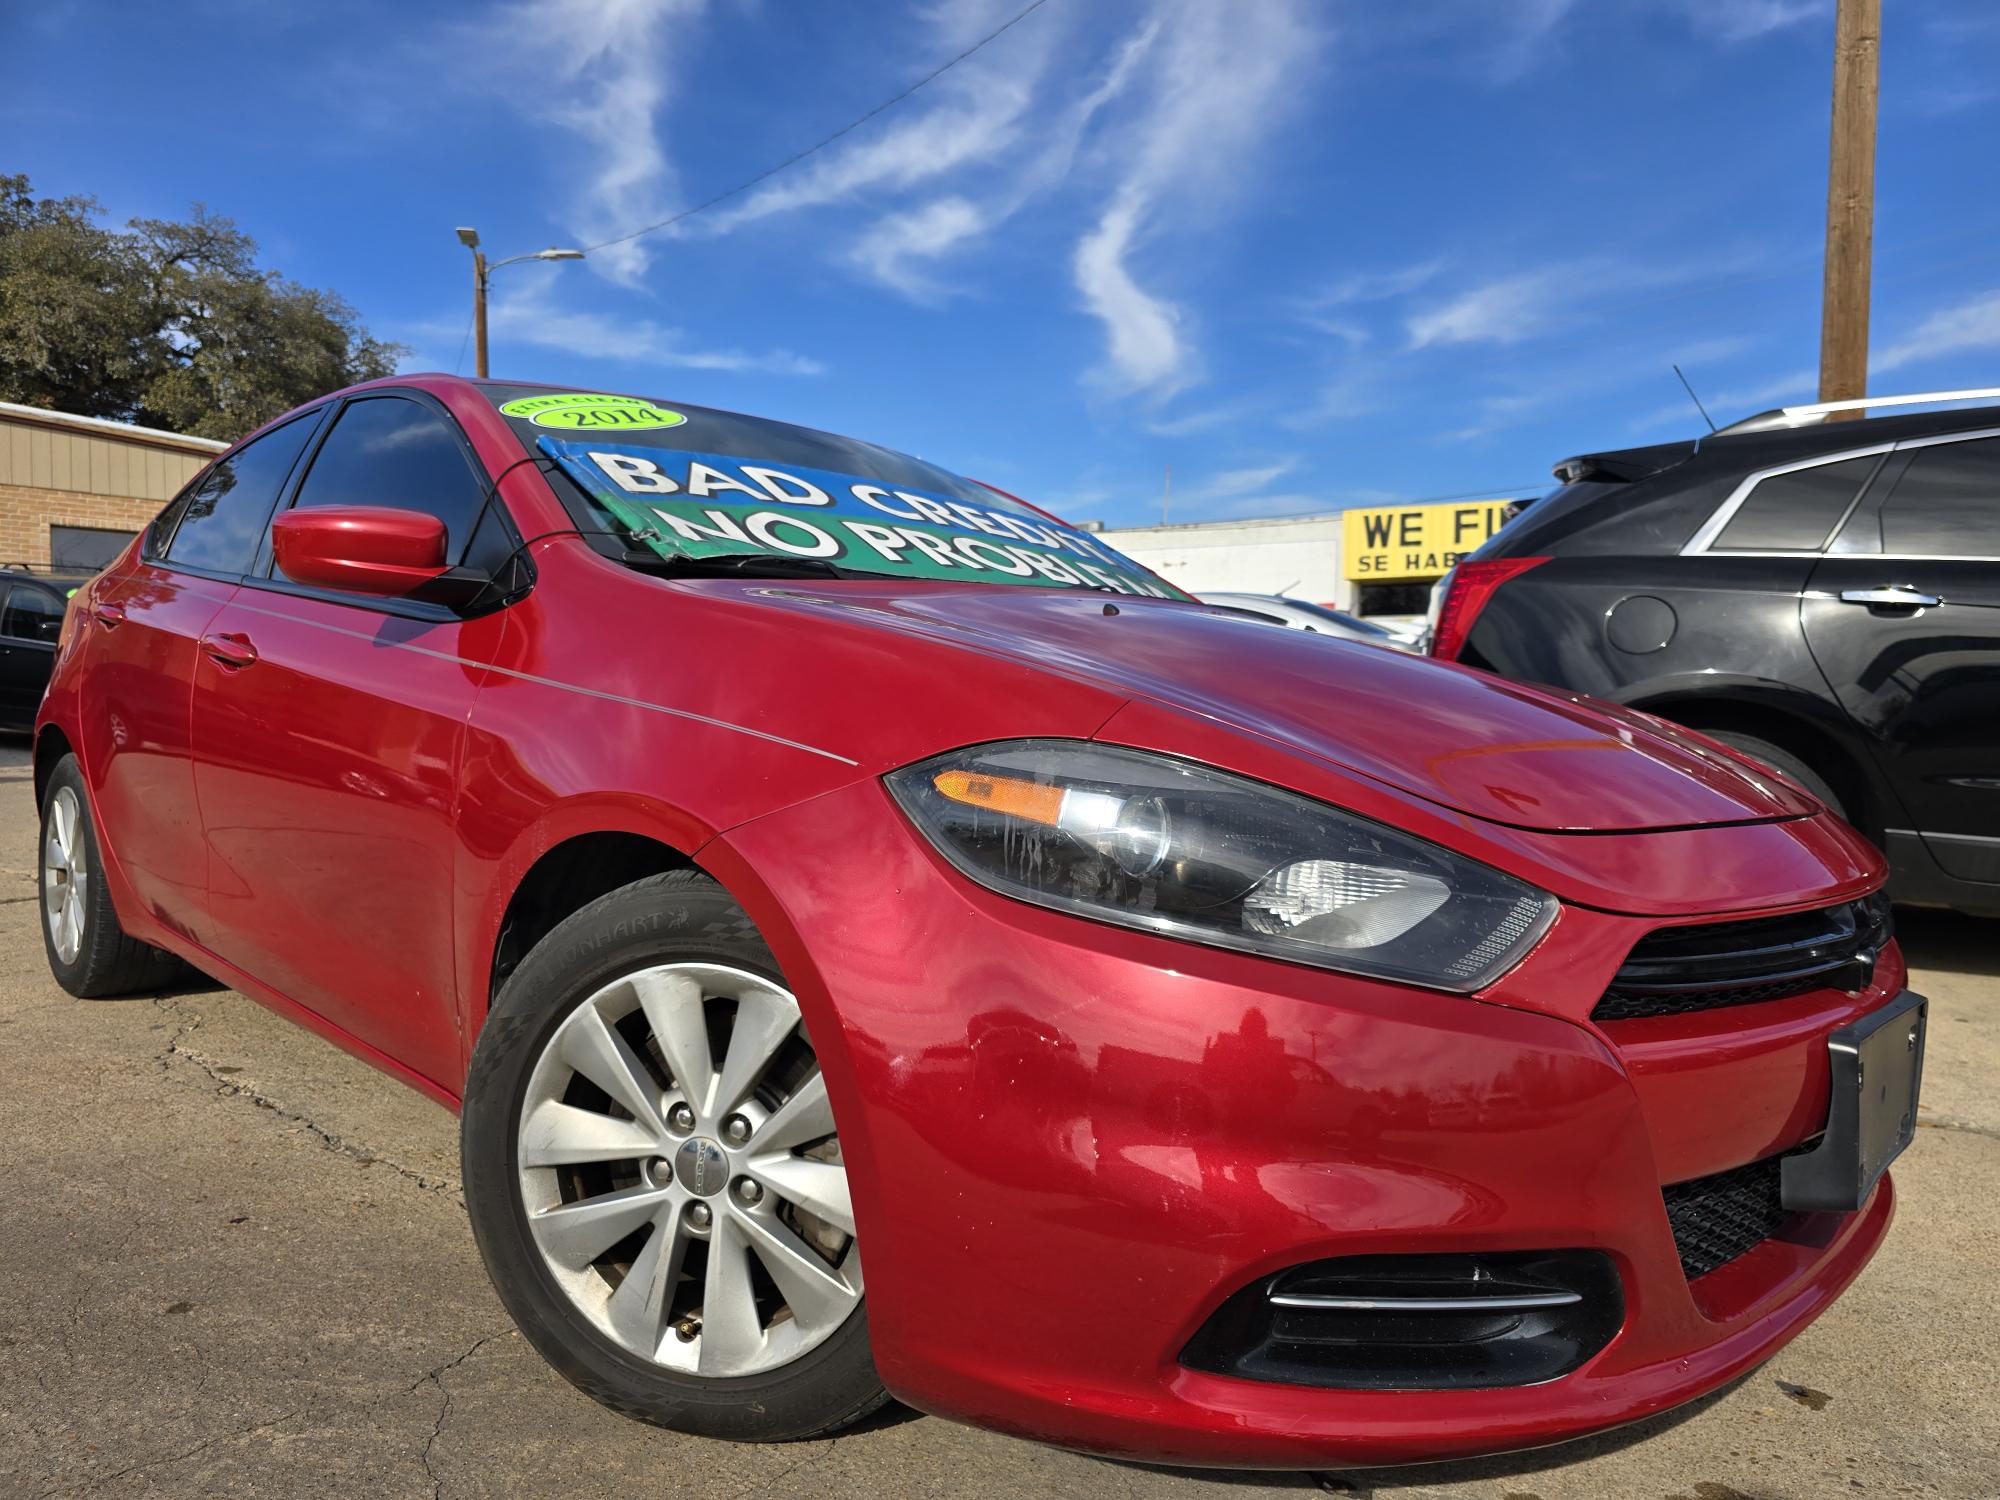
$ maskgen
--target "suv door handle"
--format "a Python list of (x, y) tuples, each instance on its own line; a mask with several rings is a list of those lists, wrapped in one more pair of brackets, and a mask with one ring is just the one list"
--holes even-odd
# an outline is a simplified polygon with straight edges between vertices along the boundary
[(254, 664), (259, 658), (255, 646), (246, 635), (236, 632), (221, 632), (204, 635), (201, 639), (202, 648), (211, 659), (228, 668), (243, 668)]
[(1916, 608), (1938, 606), (1944, 602), (1940, 596), (1922, 592), (1908, 585), (1896, 584), (1861, 589), (1845, 590), (1838, 595), (1842, 602), (1876, 606)]
[(126, 610), (122, 605), (110, 602), (93, 602), (89, 607), (90, 616), (108, 629), (114, 628), (126, 620)]

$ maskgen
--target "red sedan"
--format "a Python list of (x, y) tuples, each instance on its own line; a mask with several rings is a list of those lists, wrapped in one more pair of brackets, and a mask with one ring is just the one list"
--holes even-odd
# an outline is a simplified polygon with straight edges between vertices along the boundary
[(1912, 1134), (1925, 1019), (1890, 931), (1879, 855), (1796, 786), (1664, 722), (1200, 605), (1082, 530), (920, 460), (813, 430), (637, 398), (422, 375), (346, 390), (266, 426), (204, 472), (69, 610), (35, 740), (48, 956), (59, 983), (87, 998), (140, 990), (191, 963), (461, 1111), (464, 1185), (479, 1250), (520, 1329), (576, 1385), (624, 1413), (696, 1433), (773, 1440), (834, 1432), (888, 1400), (1083, 1449), (1191, 1464), (1314, 1466), (1403, 1462), (1544, 1444), (1674, 1407), (1765, 1360), (1834, 1300), (1882, 1243), (1894, 1208), (1885, 1166)]

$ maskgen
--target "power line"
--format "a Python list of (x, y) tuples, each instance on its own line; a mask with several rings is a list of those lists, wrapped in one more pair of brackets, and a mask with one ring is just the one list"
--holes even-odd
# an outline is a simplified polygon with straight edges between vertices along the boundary
[(880, 103), (812, 145), (744, 181), (693, 206), (657, 222), (585, 247), (587, 252), (594, 252), (668, 228), (738, 195), (810, 157), (911, 96), (988, 45), (1048, 1), (1034, 0), (1009, 20), (896, 95)]
[(463, 363), (466, 344), (471, 335), (476, 308), (474, 314), (469, 314), (465, 331), (462, 336), (460, 348), (454, 362), (453, 373), (457, 374)]

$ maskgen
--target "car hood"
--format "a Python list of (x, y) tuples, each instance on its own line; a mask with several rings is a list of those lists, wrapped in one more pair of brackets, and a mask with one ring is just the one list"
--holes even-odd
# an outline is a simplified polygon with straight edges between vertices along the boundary
[(758, 589), (767, 603), (961, 647), (1190, 712), (1462, 814), (1525, 830), (1602, 832), (1691, 827), (1803, 817), (1820, 810), (1805, 793), (1660, 720), (1592, 700), (1533, 689), (1461, 667), (1321, 634), (1287, 629), (1196, 604), (1022, 587), (854, 584)]

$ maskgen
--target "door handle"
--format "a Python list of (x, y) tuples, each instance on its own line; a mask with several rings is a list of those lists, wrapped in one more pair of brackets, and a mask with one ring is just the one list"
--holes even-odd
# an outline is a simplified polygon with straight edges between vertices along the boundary
[(255, 646), (247, 636), (238, 632), (219, 632), (204, 635), (201, 639), (202, 648), (209, 657), (227, 668), (243, 668), (254, 664), (259, 658)]
[(1925, 593), (1908, 585), (1896, 584), (1861, 589), (1845, 590), (1838, 595), (1842, 602), (1875, 606), (1918, 608), (1937, 606), (1944, 602), (1940, 596)]
[(110, 602), (93, 602), (89, 607), (90, 616), (108, 629), (115, 628), (126, 620), (126, 610), (121, 604)]

